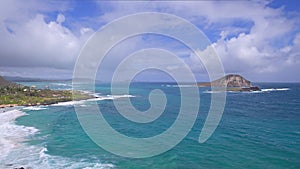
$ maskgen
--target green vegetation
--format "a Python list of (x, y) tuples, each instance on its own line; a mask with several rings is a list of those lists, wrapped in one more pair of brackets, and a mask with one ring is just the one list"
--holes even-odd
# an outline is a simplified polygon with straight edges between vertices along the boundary
[(24, 86), (0, 86), (0, 105), (13, 105), (26, 106), (41, 105), (45, 105), (54, 104), (60, 102), (64, 102), (73, 100), (73, 95), (76, 100), (82, 100), (86, 99), (93, 98), (93, 97), (87, 94), (77, 91), (72, 94), (72, 91), (66, 90), (60, 90), (40, 89), (36, 89), (32, 87)]

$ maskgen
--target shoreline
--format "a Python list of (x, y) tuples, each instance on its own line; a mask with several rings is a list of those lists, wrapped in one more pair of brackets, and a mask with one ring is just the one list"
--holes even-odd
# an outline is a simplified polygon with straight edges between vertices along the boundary
[[(34, 103), (34, 102), (23, 104), (14, 103), (8, 104), (0, 104), (0, 110), (6, 109), (7, 108), (20, 107), (24, 107), (41, 106), (46, 106), (53, 105), (61, 103), (77, 101), (82, 101), (86, 100), (100, 98), (97, 96), (94, 95), (96, 94), (92, 94), (84, 91), (71, 91), (71, 95), (72, 94), (70, 98), (54, 98), (57, 99), (49, 102), (42, 102)], [(52, 90), (56, 92), (59, 91), (63, 92), (69, 90)], [(27, 96), (30, 97), (32, 96)]]
[(9, 108), (19, 106), (18, 104), (2, 104), (4, 105), (0, 105), (0, 109)]
[(6, 107), (0, 108), (0, 114), (15, 110), (19, 110), (24, 106), (14, 106), (12, 107)]
[(50, 104), (42, 104), (30, 105), (26, 105), (10, 104), (6, 104), (0, 105), (0, 113), (1, 113), (3, 109), (5, 113), (5, 109), (11, 108), (22, 107), (27, 107), (42, 106), (47, 106), (54, 105), (62, 103), (65, 103), (77, 101), (79, 102), (80, 101), (86, 101), (92, 99), (96, 99), (99, 97), (95, 97), (93, 98), (78, 100), (71, 100), (59, 102)]
[(67, 103), (74, 103), (84, 101), (108, 100), (119, 99), (119, 98), (128, 97), (136, 97), (132, 95), (113, 95), (99, 96), (95, 94), (88, 93), (84, 93), (89, 96), (91, 96), (84, 99), (76, 99), (76, 98), (71, 100), (61, 101), (55, 103), (45, 104), (35, 104), (31, 105), (25, 104), (27, 105), (10, 104), (4, 104), (0, 105), (0, 113), (4, 111), (5, 113), (5, 109), (13, 108), (18, 107), (27, 107), (42, 106), (46, 106), (57, 105)]
[[(16, 123), (17, 119), (27, 115), (27, 113), (21, 110), (16, 110), (16, 108), (5, 108), (8, 110), (2, 113), (0, 108), (0, 168), (11, 169), (20, 169), (53, 168), (114, 168), (114, 163), (105, 163), (99, 160), (97, 161), (87, 161), (90, 159), (83, 159), (81, 162), (74, 158), (62, 155), (57, 155), (48, 153), (47, 144), (47, 140), (46, 138), (48, 134), (42, 136), (38, 135), (42, 129), (34, 126), (30, 124), (25, 125)], [(27, 141), (35, 140), (41, 140), (41, 143), (37, 143), (31, 144)]]

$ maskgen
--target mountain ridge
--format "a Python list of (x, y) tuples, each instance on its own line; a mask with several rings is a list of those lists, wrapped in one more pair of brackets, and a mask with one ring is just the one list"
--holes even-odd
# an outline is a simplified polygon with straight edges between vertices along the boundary
[(14, 87), (18, 86), (18, 84), (11, 82), (7, 80), (1, 76), (0, 77), (0, 87)]

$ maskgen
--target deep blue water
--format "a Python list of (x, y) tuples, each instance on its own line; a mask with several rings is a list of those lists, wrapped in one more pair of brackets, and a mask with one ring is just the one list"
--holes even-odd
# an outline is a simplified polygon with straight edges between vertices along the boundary
[[(196, 168), (271, 168), (300, 168), (300, 83), (256, 83), (265, 91), (254, 93), (227, 93), (226, 105), (220, 124), (210, 139), (201, 145), (198, 139), (210, 105), (210, 93), (205, 92), (209, 88), (199, 88), (200, 94), (200, 110), (196, 121), (190, 133), (174, 148), (160, 155), (148, 158), (135, 159), (118, 156), (106, 151), (94, 143), (84, 132), (78, 121), (73, 105), (61, 105), (47, 106), (40, 109), (19, 109), (28, 114), (17, 119), (15, 124), (35, 128), (39, 131), (32, 135), (27, 136), (27, 141), (20, 147), (9, 154), (2, 162), (11, 163), (15, 166), (23, 166), (35, 168), (118, 168), (122, 169), (157, 168)], [(141, 138), (154, 136), (165, 131), (172, 125), (178, 114), (180, 103), (179, 89), (175, 84), (157, 83), (135, 83), (130, 86), (130, 95), (136, 96), (130, 99), (135, 108), (142, 111), (147, 110), (150, 106), (148, 99), (149, 92), (154, 89), (161, 89), (166, 93), (168, 100), (164, 113), (155, 121), (145, 124), (134, 123), (122, 117), (115, 108), (112, 99), (96, 101), (105, 118), (114, 129), (128, 136)], [(96, 91), (100, 96), (109, 97), (111, 87), (107, 84), (97, 84)], [(47, 84), (54, 89), (70, 89), (72, 85), (68, 82)], [(39, 87), (46, 86), (41, 82), (25, 84), (33, 84)], [(88, 105), (87, 101), (78, 104)], [(95, 115), (92, 111), (86, 114)]]

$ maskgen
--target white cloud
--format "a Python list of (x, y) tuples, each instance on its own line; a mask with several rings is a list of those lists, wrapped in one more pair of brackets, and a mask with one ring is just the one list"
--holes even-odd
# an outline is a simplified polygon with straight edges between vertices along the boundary
[(57, 23), (61, 24), (62, 23), (65, 21), (65, 16), (62, 14), (58, 14), (57, 19), (56, 18)]
[[(299, 70), (300, 37), (298, 25), (300, 21), (295, 15), (291, 15), (282, 7), (276, 9), (268, 6), (271, 1), (239, 1), (233, 3), (229, 1), (195, 1), (181, 2), (177, 1), (151, 2), (106, 2), (98, 1), (102, 15), (86, 19), (94, 22), (107, 23), (122, 16), (139, 12), (147, 12), (151, 11), (164, 12), (174, 14), (184, 18), (196, 25), (206, 33), (213, 39), (213, 43), (211, 47), (215, 49), (221, 58), (225, 68), (228, 73), (244, 73), (248, 75), (254, 74), (262, 77), (277, 73), (287, 74), (292, 79), (295, 77), (291, 71)], [(32, 0), (25, 2), (10, 0), (12, 1), (1, 1), (0, 10), (0, 35), (1, 39), (0, 46), (1, 53), (0, 54), (1, 59), (0, 66), (33, 66), (62, 68), (71, 70), (74, 65), (76, 58), (81, 47), (89, 36), (94, 32), (91, 25), (76, 22), (76, 30), (70, 28), (65, 25), (69, 19), (74, 20), (78, 19), (68, 15), (64, 15), (64, 10), (73, 10), (67, 2), (45, 2)], [(119, 55), (135, 49), (140, 49), (150, 41), (139, 39), (132, 44), (121, 45), (120, 52), (114, 52)], [(190, 58), (183, 58), (196, 73), (206, 73), (202, 66), (195, 60), (195, 56), (192, 53)], [(179, 53), (186, 55), (186, 50), (182, 51), (172, 44), (166, 44), (158, 43), (163, 49), (165, 45), (167, 49), (171, 47)], [(57, 17), (49, 20), (46, 12), (54, 12), (59, 13)], [(113, 66), (107, 65), (107, 71), (110, 71)], [(197, 51), (204, 55), (206, 51)], [(143, 22), (148, 23), (147, 18)], [(136, 23), (137, 26), (144, 23)], [(113, 60), (109, 63), (115, 64)], [(294, 13), (299, 14), (296, 10)]]
[[(177, 1), (174, 2), (167, 1), (163, 2), (148, 2), (144, 3), (126, 2), (115, 2), (110, 4), (112, 10), (105, 13), (101, 18), (107, 21), (111, 19), (115, 19), (121, 16), (144, 11), (157, 11), (171, 13), (187, 19), (204, 30), (205, 33), (219, 32), (219, 38), (211, 44), (221, 58), (227, 73), (243, 73), (248, 75), (255, 74), (275, 74), (279, 72), (285, 72), (293, 79), (295, 78), (286, 67), (287, 65), (295, 67), (299, 66), (299, 51), (297, 51), (297, 37), (293, 37), (297, 29), (298, 18), (287, 14), (284, 7), (275, 9), (268, 6), (271, 1), (239, 1), (233, 3), (229, 1), (189, 1), (184, 3)], [(185, 59), (190, 65), (194, 72), (200, 72), (205, 73), (204, 67), (195, 60), (195, 55), (191, 54), (190, 59)], [(288, 39), (296, 39), (292, 43)]]
[[(56, 18), (49, 21), (49, 19), (44, 19), (47, 17), (45, 13), (58, 10), (63, 12), (66, 7), (64, 2), (57, 6), (54, 6), (53, 3), (40, 2), (34, 3), (35, 1), (22, 2), (8, 1), (1, 1), (1, 8), (6, 10), (0, 12), (0, 35), (1, 39), (0, 44), (0, 55), (1, 59), (0, 66), (4, 69), (10, 70), (15, 67), (19, 67), (39, 68), (39, 70), (48, 69), (46, 70), (52, 69), (56, 72), (60, 69), (65, 69), (72, 70), (81, 47), (89, 36), (93, 33), (93, 30), (85, 27), (79, 36), (74, 34), (69, 28), (63, 25), (66, 18), (62, 13), (59, 13)], [(35, 76), (42, 71), (34, 72), (30, 70), (28, 73)], [(17, 69), (21, 75), (23, 70), (28, 71), (29, 69), (23, 68), (25, 69)], [(63, 75), (58, 73), (57, 76)]]
[[(298, 18), (287, 18), (283, 8), (274, 9), (266, 6), (267, 3), (254, 2), (246, 1), (241, 1), (233, 3), (227, 1), (215, 2), (206, 1), (204, 2), (194, 2), (182, 4), (178, 2), (168, 9), (170, 10), (175, 9), (174, 13), (183, 13), (184, 10), (188, 11), (183, 14), (186, 18), (190, 18), (194, 23), (198, 21), (199, 16), (203, 16), (208, 26), (204, 26), (207, 30), (212, 29), (217, 25), (220, 30), (220, 38), (211, 45), (216, 51), (221, 58), (227, 73), (261, 74), (277, 73), (281, 71), (287, 73), (293, 81), (296, 78), (293, 73), (289, 72), (286, 68), (286, 63), (291, 64), (288, 66), (299, 66), (299, 50), (297, 54), (297, 36), (292, 45), (287, 41), (283, 40), (293, 36)], [(244, 27), (234, 26), (234, 22), (240, 22), (242, 21), (254, 23)], [(205, 50), (201, 52), (201, 54), (208, 55)], [(190, 59), (193, 60), (193, 53)], [(277, 79), (275, 75), (273, 79)], [(227, 28), (229, 25), (230, 29)]]
[(287, 58), (285, 63), (289, 66), (292, 65), (300, 66), (300, 33), (298, 33), (295, 37), (293, 41), (293, 42), (292, 46), (288, 46), (284, 48), (283, 49), (282, 53), (286, 55), (286, 59)]
[[(33, 18), (26, 22), (17, 24), (18, 25), (10, 24), (3, 24), (4, 28), (2, 30), (1, 34), (2, 40), (0, 43), (1, 51), (1, 58), (4, 60), (0, 63), (1, 65), (18, 66), (46, 66), (63, 68), (66, 67), (72, 67), (72, 64), (74, 64), (74, 60), (80, 48), (81, 43), (79, 38), (75, 36), (69, 29), (54, 21), (46, 22), (42, 14), (38, 14)], [(3, 30), (6, 28), (11, 30), (11, 32)]]

